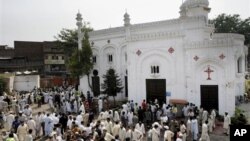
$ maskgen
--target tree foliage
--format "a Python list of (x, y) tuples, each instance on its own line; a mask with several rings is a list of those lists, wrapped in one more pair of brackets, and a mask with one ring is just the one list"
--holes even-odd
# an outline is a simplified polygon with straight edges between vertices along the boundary
[(103, 91), (101, 92), (108, 95), (109, 96), (113, 96), (114, 100), (114, 104), (115, 102), (115, 95), (116, 97), (117, 93), (122, 92), (123, 87), (122, 86), (122, 82), (118, 75), (116, 73), (114, 69), (110, 68), (109, 71), (108, 69), (105, 75), (103, 75), (104, 82), (101, 85)]
[(3, 77), (0, 77), (0, 96), (2, 96), (4, 91), (6, 91), (7, 87), (6, 89), (7, 85), (6, 82), (5, 82)]
[(244, 111), (238, 108), (236, 108), (235, 111), (234, 115), (231, 119), (231, 124), (234, 125), (243, 125), (247, 124), (247, 117), (246, 119), (245, 112)]
[(59, 47), (63, 47), (66, 57), (66, 65), (68, 69), (73, 77), (78, 77), (84, 75), (88, 75), (93, 67), (92, 59), (92, 50), (90, 45), (89, 40), (88, 32), (92, 31), (93, 29), (86, 26), (88, 25), (85, 24), (82, 29), (83, 34), (84, 32), (84, 37), (82, 41), (82, 49), (80, 50), (78, 50), (78, 38), (77, 31), (75, 28), (74, 30), (70, 29), (62, 29), (56, 38)]
[(55, 37), (57, 40), (57, 44), (58, 46), (63, 48), (64, 50), (64, 52), (67, 57), (72, 55), (75, 49), (76, 50), (78, 46), (77, 38), (78, 40), (77, 34), (77, 30), (67, 29), (62, 29), (59, 34)]
[(250, 17), (246, 19), (241, 19), (239, 15), (237, 14), (231, 15), (221, 14), (216, 17), (216, 18), (209, 21), (215, 25), (215, 32), (218, 33), (236, 33), (243, 34), (245, 37), (245, 44), (248, 45), (250, 44)]

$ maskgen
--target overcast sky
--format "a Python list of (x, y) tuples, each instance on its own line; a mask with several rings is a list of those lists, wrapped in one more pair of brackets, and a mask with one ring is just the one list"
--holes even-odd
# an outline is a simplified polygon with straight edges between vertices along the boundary
[[(57, 35), (62, 28), (76, 28), (76, 14), (79, 9), (83, 16), (84, 21), (90, 22), (91, 26), (96, 30), (112, 27), (123, 26), (123, 16), (126, 10), (126, 9), (131, 18), (131, 24), (156, 21), (177, 18), (179, 17), (179, 8), (183, 0), (0, 0), (0, 45), (7, 45), (13, 47), (14, 40), (25, 41), (47, 41), (54, 40), (54, 36)], [(209, 0), (212, 9), (209, 17), (213, 18), (222, 13), (231, 14), (239, 14), (243, 18), (250, 17), (250, 0)]]

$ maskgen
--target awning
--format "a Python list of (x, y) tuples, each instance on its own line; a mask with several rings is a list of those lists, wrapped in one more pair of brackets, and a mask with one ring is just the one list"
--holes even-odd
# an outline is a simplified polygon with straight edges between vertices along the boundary
[(169, 102), (171, 104), (184, 104), (184, 105), (188, 103), (186, 100), (182, 99), (170, 99)]

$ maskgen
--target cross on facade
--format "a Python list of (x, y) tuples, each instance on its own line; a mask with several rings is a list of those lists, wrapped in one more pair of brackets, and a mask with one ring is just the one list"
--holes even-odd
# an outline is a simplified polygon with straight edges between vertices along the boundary
[(212, 68), (211, 70), (209, 65), (207, 69), (208, 70), (203, 71), (207, 73), (208, 73), (208, 77), (207, 80), (211, 80), (210, 74), (215, 71), (212, 70)]

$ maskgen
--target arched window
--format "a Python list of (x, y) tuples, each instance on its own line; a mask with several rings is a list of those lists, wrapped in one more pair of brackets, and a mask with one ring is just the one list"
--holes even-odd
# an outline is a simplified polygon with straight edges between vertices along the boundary
[(243, 64), (244, 66), (243, 61), (243, 57), (239, 57), (237, 61), (237, 72), (239, 73), (243, 73)]
[(127, 53), (125, 53), (125, 62), (127, 62)]
[(108, 54), (108, 62), (111, 63), (113, 62), (113, 55), (112, 54)]
[(160, 67), (158, 66), (151, 66), (151, 74), (159, 74), (160, 72)]
[(156, 67), (156, 72), (159, 73), (159, 66)]
[(97, 57), (94, 55), (92, 59), (93, 59), (93, 63), (96, 64), (97, 60)]

